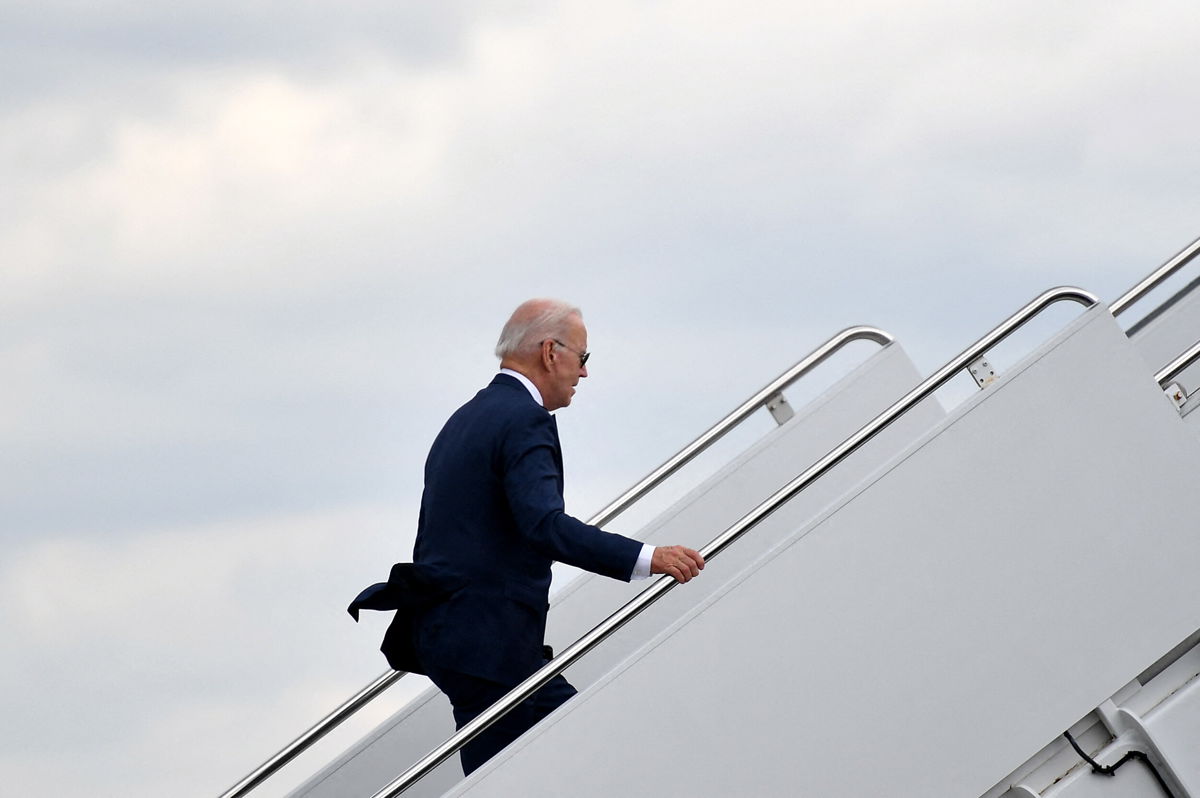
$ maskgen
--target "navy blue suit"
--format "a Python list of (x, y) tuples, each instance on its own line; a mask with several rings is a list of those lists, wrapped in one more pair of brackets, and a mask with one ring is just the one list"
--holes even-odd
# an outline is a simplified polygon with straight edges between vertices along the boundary
[[(417, 568), (445, 592), (444, 598), (414, 615), (414, 645), (420, 664), (452, 701), (459, 727), (545, 663), (543, 651), (552, 561), (558, 561), (628, 582), (643, 544), (584, 523), (564, 513), (562, 459), (555, 418), (535, 401), (519, 380), (501, 373), (449, 419), (432, 446), (425, 468), (425, 486), (413, 558)], [(510, 732), (491, 740), (481, 735), (473, 752), (463, 751), (464, 770), (470, 771), (575, 692), (561, 677), (531, 699), (530, 713), (512, 715)]]

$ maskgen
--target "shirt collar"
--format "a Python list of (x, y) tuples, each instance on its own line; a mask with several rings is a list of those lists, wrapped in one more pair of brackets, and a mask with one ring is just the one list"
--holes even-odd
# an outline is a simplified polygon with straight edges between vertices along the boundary
[(527, 389), (534, 400), (540, 406), (544, 406), (543, 400), (539, 390), (529, 378), (522, 374), (514, 370), (507, 368), (501, 368), (499, 373), (508, 375), (515, 378)]

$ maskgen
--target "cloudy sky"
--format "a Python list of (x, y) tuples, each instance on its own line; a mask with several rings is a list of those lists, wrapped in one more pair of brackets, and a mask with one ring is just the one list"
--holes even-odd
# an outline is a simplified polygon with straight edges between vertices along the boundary
[[(0, 770), (11, 795), (214, 796), (385, 667), (376, 649), (382, 622), (354, 625), (343, 610), (350, 597), (410, 553), (424, 453), (444, 418), (491, 377), (495, 335), (510, 309), (530, 295), (562, 296), (582, 305), (590, 328), (591, 376), (562, 420), (570, 508), (584, 518), (841, 327), (867, 322), (892, 331), (927, 374), (1046, 287), (1076, 283), (1110, 301), (1196, 236), (1196, 110), (1200, 105), (1200, 17), (1193, 2), (724, 1), (340, 3), (0, 0), (0, 523), (5, 555), (0, 561)], [(696, 547), (720, 530), (696, 530)]]

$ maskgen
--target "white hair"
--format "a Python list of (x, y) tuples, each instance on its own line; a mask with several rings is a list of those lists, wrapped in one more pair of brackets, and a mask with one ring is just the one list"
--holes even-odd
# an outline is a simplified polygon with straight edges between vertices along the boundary
[[(495, 355), (501, 359), (533, 352), (546, 340), (564, 337), (568, 329), (567, 321), (571, 316), (583, 317), (580, 309), (560, 300), (530, 300), (518, 308), (503, 328), (495, 348)], [(536, 311), (530, 312), (534, 303), (539, 307)]]

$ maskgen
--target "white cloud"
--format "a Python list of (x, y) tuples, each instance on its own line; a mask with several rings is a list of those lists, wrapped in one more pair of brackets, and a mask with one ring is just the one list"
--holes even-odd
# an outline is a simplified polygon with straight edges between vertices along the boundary
[[(281, 259), (301, 254), (308, 245), (353, 236), (361, 211), (376, 220), (386, 204), (408, 204), (433, 192), (445, 134), (437, 110), (438, 80), (414, 80), (394, 71), (365, 71), (355, 85), (303, 85), (271, 73), (235, 71), (233, 75), (201, 73), (178, 80), (170, 108), (161, 114), (120, 113), (87, 126), (101, 128), (106, 147), (71, 171), (39, 182), (22, 212), (6, 226), (27, 267), (9, 273), (8, 304), (28, 295), (28, 282), (40, 273), (44, 294), (66, 281), (101, 292), (153, 296), (163, 291), (231, 294), (249, 290), (264, 292), (278, 285), (278, 270), (285, 266), (291, 291), (315, 278), (321, 285), (339, 273), (335, 269), (287, 268)], [(30, 124), (25, 115), (10, 122), (18, 127)], [(80, 242), (88, 243), (87, 258), (81, 259)], [(66, 231), (69, 235), (55, 237), (44, 231)]]
[(305, 596), (297, 586), (323, 586), (349, 578), (341, 569), (352, 563), (362, 564), (365, 550), (378, 555), (380, 545), (405, 550), (404, 536), (413, 519), (398, 517), (392, 508), (351, 508), (279, 518), (241, 519), (224, 523), (155, 530), (132, 539), (62, 538), (32, 543), (6, 560), (2, 581), (8, 620), (20, 635), (50, 647), (96, 642), (119, 637), (151, 642), (184, 617), (189, 627), (181, 643), (206, 647), (204, 636), (221, 637), (257, 613), (253, 603), (263, 601), (285, 606)]

